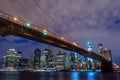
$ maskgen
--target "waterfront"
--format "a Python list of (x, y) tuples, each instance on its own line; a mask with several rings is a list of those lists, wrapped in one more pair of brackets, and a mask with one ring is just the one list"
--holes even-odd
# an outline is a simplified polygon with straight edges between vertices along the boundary
[(120, 80), (120, 74), (116, 73), (104, 73), (90, 72), (26, 72), (28, 71), (24, 72), (10, 71), (6, 72), (2, 71), (4, 72), (0, 72), (0, 80)]

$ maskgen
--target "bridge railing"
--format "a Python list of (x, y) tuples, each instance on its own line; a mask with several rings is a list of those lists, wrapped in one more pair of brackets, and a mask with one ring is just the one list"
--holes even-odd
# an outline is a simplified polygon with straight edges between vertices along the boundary
[(0, 11), (0, 17), (10, 21), (14, 23), (16, 23), (22, 26), (24, 26), (24, 24), (23, 20), (18, 19), (16, 20), (13, 19), (16, 18), (6, 13)]
[[(28, 22), (23, 20), (17, 18), (17, 17), (12, 16), (6, 13), (0, 11), (0, 17), (10, 21), (14, 23), (16, 23), (24, 27), (26, 26), (26, 22)], [(57, 39), (62, 40), (72, 45), (79, 47), (83, 49), (85, 49), (85, 48), (79, 45), (75, 42), (69, 40), (55, 33), (48, 31), (47, 30), (47, 34), (50, 36), (57, 38)], [(44, 30), (40, 28), (40, 27), (30, 24), (30, 28), (39, 32), (44, 33), (43, 31)]]

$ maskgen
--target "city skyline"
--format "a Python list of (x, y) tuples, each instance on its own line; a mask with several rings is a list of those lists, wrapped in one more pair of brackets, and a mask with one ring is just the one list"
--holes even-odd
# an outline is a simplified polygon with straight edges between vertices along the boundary
[(11, 49), (7, 50), (3, 56), (2, 61), (0, 66), (0, 70), (3, 71), (27, 71), (25, 70), (34, 71), (60, 71), (64, 70), (71, 71), (102, 71), (101, 64), (99, 61), (94, 60), (90, 58), (84, 57), (86, 58), (80, 59), (78, 58), (77, 53), (73, 52), (69, 53), (71, 54), (65, 54), (67, 53), (62, 50), (63, 49), (58, 49), (58, 53), (55, 55), (54, 56), (53, 52), (50, 47), (48, 49), (44, 49), (42, 56), (41, 54), (41, 50), (37, 48), (34, 51), (33, 55), (31, 55), (27, 58), (23, 58), (22, 53), (23, 52), (18, 52), (14, 49)]
[[(112, 50), (113, 60), (116, 63), (120, 65), (119, 59), (120, 53), (119, 55), (120, 49), (119, 51), (120, 39), (119, 35), (120, 31), (119, 29), (120, 21), (120, 17), (119, 15), (120, 11), (119, 6), (120, 8), (120, 2), (119, 0), (113, 1), (115, 0), (109, 0), (105, 1), (103, 0), (97, 1), (93, 0), (89, 2), (88, 0), (84, 1), (83, 0), (77, 1), (78, 0), (72, 1), (65, 0), (67, 1), (62, 0), (58, 1), (54, 0), (51, 1), (47, 0), (45, 1), (39, 0), (38, 3), (43, 9), (61, 25), (63, 30), (68, 34), (77, 42), (83, 46), (86, 47), (86, 42), (89, 41), (93, 43), (93, 51), (98, 52), (97, 45), (97, 44), (102, 43), (104, 44), (104, 48), (106, 48)], [(2, 55), (4, 51), (10, 48), (16, 48), (16, 49), (21, 51), (24, 50), (23, 54), (27, 56), (36, 48), (44, 48), (46, 45), (32, 41), (25, 39), (12, 36), (9, 36), (5, 38), (0, 38), (0, 47), (1, 47), (0, 51), (1, 55), (0, 56)], [(32, 22), (33, 24), (40, 25), (36, 20), (38, 19), (31, 19), (36, 14), (40, 13), (38, 9), (31, 0), (30, 0), (28, 5), (28, 1), (25, 1), (23, 5), (26, 7), (28, 7), (32, 8), (35, 12), (34, 11), (35, 14), (31, 16), (31, 18), (26, 18), (32, 14), (27, 14), (25, 20)], [(59, 27), (55, 27), (54, 24), (48, 21), (48, 22), (42, 24), (42, 25), (46, 26), (46, 23), (53, 27), (46, 27), (50, 30), (59, 33), (64, 36), (68, 38), (71, 38), (66, 35), (60, 32), (59, 29), (61, 28)], [(13, 15), (18, 16), (21, 18), (23, 17), (22, 12), (21, 12), (18, 14), (13, 13)], [(15, 2), (11, 2), (7, 1), (11, 4), (15, 4)], [(49, 19), (45, 17), (44, 18), (39, 15), (40, 17), (46, 20), (46, 19)], [(35, 7), (30, 7), (30, 5), (32, 5)], [(17, 10), (16, 13), (19, 12), (19, 10)], [(12, 5), (15, 6), (17, 5)], [(35, 8), (36, 10), (33, 9)], [(29, 9), (28, 12), (30, 11)], [(19, 14), (22, 13), (21, 15)], [(68, 29), (69, 27), (69, 31)]]

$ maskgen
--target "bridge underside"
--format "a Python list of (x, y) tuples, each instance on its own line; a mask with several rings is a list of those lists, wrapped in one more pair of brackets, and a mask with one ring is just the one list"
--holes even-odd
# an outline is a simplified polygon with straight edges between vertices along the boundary
[(107, 62), (101, 62), (101, 71), (104, 72), (114, 72), (113, 67), (113, 63), (111, 62), (105, 63)]
[(25, 38), (36, 41), (52, 45), (58, 47), (68, 50), (73, 51), (77, 51), (81, 54), (87, 53), (87, 51), (80, 48), (74, 46), (66, 42), (61, 40), (48, 35), (45, 36), (45, 35), (42, 34), (44, 33), (36, 31), (30, 28), (22, 26), (12, 22), (8, 21), (4, 19), (0, 18), (0, 35), (3, 37), (9, 35), (14, 35), (20, 37)]
[[(46, 35), (47, 36), (43, 35), (43, 33), (32, 29), (27, 27), (23, 26), (20, 25), (7, 20), (2, 18), (0, 18), (0, 35), (3, 37), (9, 35), (14, 35), (20, 37), (25, 38), (36, 41), (52, 45), (58, 47), (68, 50), (77, 52), (78, 53), (83, 56), (90, 57), (94, 59), (102, 62), (102, 70), (103, 72), (107, 72), (112, 71), (111, 63), (107, 60), (101, 56), (93, 52), (89, 52), (86, 50), (73, 45), (66, 42), (62, 40), (56, 38), (52, 36)], [(110, 67), (110, 70), (107, 68)], [(106, 70), (107, 69), (109, 70)]]

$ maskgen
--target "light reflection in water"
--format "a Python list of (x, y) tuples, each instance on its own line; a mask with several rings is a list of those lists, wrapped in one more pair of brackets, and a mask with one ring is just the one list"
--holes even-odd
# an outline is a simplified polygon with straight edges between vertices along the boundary
[(54, 80), (53, 77), (53, 72), (50, 72), (50, 80)]
[(58, 75), (58, 80), (65, 80), (64, 77), (64, 73), (62, 72), (61, 71)]
[(95, 80), (95, 74), (97, 73), (93, 72), (88, 72), (88, 80)]
[(17, 71), (7, 71), (9, 72), (4, 72), (3, 80), (19, 80), (19, 72)]
[(80, 75), (79, 72), (72, 72), (71, 77), (73, 78), (70, 80), (80, 80), (79, 75)]
[(8, 71), (10, 72), (0, 72), (0, 80), (120, 80), (120, 74), (114, 73), (104, 73), (90, 72), (12, 72)]

